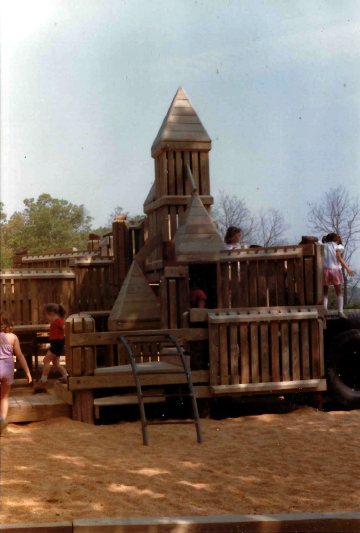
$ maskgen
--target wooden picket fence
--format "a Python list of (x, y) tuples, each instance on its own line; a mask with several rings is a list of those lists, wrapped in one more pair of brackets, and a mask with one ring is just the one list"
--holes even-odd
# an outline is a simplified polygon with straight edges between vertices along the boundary
[(257, 390), (247, 384), (261, 384), (258, 390), (274, 389), (274, 383), (282, 383), (282, 389), (293, 388), (300, 381), (304, 381), (304, 387), (308, 386), (312, 388), (324, 385), (319, 381), (324, 377), (323, 320), (319, 316), (318, 309), (286, 308), (278, 309), (265, 308), (256, 310), (252, 309), (227, 310), (208, 314), (210, 367), (210, 385), (214, 393), (228, 391)]

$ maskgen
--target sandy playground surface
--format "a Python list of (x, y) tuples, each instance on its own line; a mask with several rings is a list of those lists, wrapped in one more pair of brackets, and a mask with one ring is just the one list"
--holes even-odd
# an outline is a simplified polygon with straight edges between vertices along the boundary
[(103, 426), (90, 426), (62, 418), (25, 425), (10, 425), (1, 440), (1, 511), (2, 523), (63, 521), (82, 518), (141, 516), (161, 516), (360, 511), (360, 411), (322, 413), (310, 408), (304, 408), (289, 414), (270, 414), (223, 420), (202, 420), (204, 445), (196, 444), (194, 426), (150, 427), (150, 448), (142, 447), (140, 422)]

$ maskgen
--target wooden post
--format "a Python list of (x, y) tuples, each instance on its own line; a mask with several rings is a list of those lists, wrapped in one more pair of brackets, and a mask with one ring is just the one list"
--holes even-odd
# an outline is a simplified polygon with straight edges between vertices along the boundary
[[(80, 376), (86, 376), (93, 375), (96, 365), (96, 346), (74, 347), (71, 346), (71, 333), (83, 334), (95, 332), (95, 322), (90, 316), (86, 316), (71, 315), (66, 321), (65, 329), (66, 333), (65, 337), (66, 341), (66, 367), (68, 372), (71, 377)], [(94, 405), (93, 390), (82, 390), (74, 392), (72, 412), (72, 419), (90, 424), (94, 424)]]

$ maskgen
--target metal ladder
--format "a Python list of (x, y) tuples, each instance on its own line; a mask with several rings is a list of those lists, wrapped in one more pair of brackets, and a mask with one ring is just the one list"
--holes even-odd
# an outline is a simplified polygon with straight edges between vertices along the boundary
[[(195, 424), (196, 428), (198, 444), (202, 444), (202, 436), (198, 408), (190, 371), (185, 355), (177, 340), (171, 334), (147, 333), (141, 334), (133, 334), (120, 336), (119, 339), (123, 344), (128, 354), (136, 385), (141, 419), (143, 439), (143, 444), (149, 447), (148, 428), (149, 425), (178, 424)], [(193, 420), (189, 421), (157, 421), (147, 422), (144, 407), (144, 398), (153, 398), (155, 397), (190, 397), (191, 399), (193, 414)], [(187, 382), (189, 389), (189, 393), (168, 394), (164, 393), (155, 394), (152, 392), (143, 394), (139, 376), (144, 375), (154, 375), (158, 374), (186, 374)], [(134, 355), (131, 348), (131, 344), (142, 344), (140, 343), (160, 345), (165, 344), (165, 348), (176, 348), (176, 353), (160, 353), (160, 361), (156, 362), (142, 363), (136, 363), (135, 357), (154, 356), (154, 354), (148, 354)], [(180, 357), (182, 363), (182, 367), (168, 364), (161, 368), (161, 355), (169, 356)]]

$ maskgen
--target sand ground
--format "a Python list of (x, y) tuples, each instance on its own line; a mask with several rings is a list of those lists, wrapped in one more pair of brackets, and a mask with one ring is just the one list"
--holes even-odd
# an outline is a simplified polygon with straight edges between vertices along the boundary
[(204, 445), (197, 445), (193, 426), (150, 427), (150, 448), (142, 447), (140, 422), (103, 426), (89, 426), (63, 418), (24, 425), (10, 425), (1, 440), (1, 523), (48, 522), (87, 518), (138, 516), (163, 516), (360, 511), (360, 411), (322, 413), (310, 408), (304, 408), (288, 414), (270, 414), (223, 420), (202, 420)]

